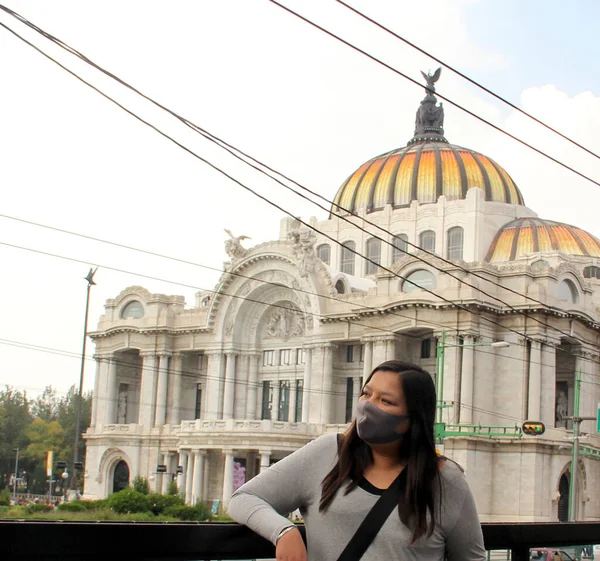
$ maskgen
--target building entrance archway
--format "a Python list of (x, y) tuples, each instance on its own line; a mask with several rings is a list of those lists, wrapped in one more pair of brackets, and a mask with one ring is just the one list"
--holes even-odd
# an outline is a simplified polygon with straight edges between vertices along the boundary
[(128, 466), (125, 461), (121, 460), (116, 465), (114, 469), (113, 478), (113, 493), (118, 492), (128, 487), (129, 487), (130, 471)]

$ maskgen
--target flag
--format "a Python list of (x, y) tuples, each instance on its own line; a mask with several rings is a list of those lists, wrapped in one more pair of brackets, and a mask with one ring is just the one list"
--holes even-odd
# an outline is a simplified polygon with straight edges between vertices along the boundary
[(46, 472), (48, 477), (51, 477), (52, 475), (53, 455), (53, 451), (48, 451), (47, 453), (47, 457)]

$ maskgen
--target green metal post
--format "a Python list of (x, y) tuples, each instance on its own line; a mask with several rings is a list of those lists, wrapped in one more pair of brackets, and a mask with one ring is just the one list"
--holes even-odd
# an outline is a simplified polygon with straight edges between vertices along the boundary
[(573, 425), (573, 439), (572, 454), (571, 473), (569, 491), (569, 501), (568, 518), (570, 522), (576, 520), (576, 497), (578, 464), (579, 450), (579, 433), (581, 421), (580, 416), (580, 402), (581, 380), (581, 369), (579, 369), (576, 375), (574, 390)]
[[(443, 393), (444, 371), (445, 338), (445, 330), (441, 335), (441, 341), (438, 339), (436, 350), (436, 357), (437, 361), (436, 366), (436, 394), (437, 398), (436, 407), (436, 423), (439, 427), (443, 422)], [(441, 444), (443, 441), (443, 437), (436, 438), (436, 443)]]

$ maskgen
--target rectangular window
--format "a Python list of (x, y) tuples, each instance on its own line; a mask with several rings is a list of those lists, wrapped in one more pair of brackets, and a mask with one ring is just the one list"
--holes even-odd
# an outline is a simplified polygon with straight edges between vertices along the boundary
[(202, 386), (201, 384), (197, 384), (196, 394), (195, 409), (195, 415), (194, 419), (200, 419), (201, 417), (202, 394)]
[(345, 423), (349, 423), (352, 419), (353, 407), (353, 399), (354, 383), (353, 378), (347, 378), (346, 389), (345, 417)]
[(271, 418), (271, 412), (272, 392), (271, 385), (270, 381), (263, 381), (262, 396), (262, 402), (261, 419), (265, 420)]
[(366, 345), (362, 344), (360, 346), (360, 362), (364, 362), (364, 354), (365, 346)]
[(354, 345), (348, 345), (346, 349), (346, 362), (350, 363), (355, 361), (354, 360)]
[(202, 354), (198, 355), (198, 370), (202, 371), (203, 370), (206, 368), (206, 355)]
[(289, 415), (290, 385), (290, 381), (280, 381), (279, 386), (279, 414), (278, 419), (282, 421), (288, 421)]
[(272, 349), (267, 351), (263, 351), (263, 366), (272, 366), (274, 363), (274, 357), (275, 353)]
[(291, 364), (291, 349), (282, 349), (280, 352), (280, 365), (287, 365)]
[(295, 422), (301, 422), (302, 420), (303, 391), (303, 380), (296, 380), (296, 392), (295, 415)]
[(340, 269), (342, 273), (350, 275), (354, 275), (355, 255), (355, 244), (352, 240), (343, 244), (342, 243), (341, 252)]
[(431, 356), (431, 339), (426, 339), (421, 341), (421, 358), (424, 359), (429, 359)]
[(303, 364), (305, 363), (305, 359), (304, 350), (305, 349), (299, 348), (297, 350), (296, 360), (296, 364)]

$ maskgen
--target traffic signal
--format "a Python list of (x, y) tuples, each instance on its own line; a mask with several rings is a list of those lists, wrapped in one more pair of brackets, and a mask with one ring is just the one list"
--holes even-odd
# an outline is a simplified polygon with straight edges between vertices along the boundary
[(545, 430), (545, 426), (544, 423), (537, 421), (525, 421), (522, 426), (523, 433), (526, 435), (537, 436), (544, 434)]

